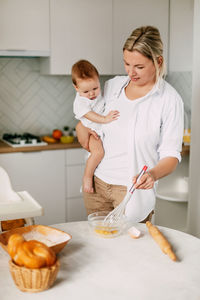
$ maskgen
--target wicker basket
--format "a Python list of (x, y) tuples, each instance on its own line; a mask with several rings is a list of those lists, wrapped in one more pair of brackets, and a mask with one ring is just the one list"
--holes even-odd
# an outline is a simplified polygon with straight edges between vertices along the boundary
[[(45, 238), (46, 236), (50, 242), (51, 241), (54, 244), (51, 246), (49, 246), (56, 254), (61, 251), (70, 240), (71, 240), (72, 236), (69, 234), (63, 231), (49, 226), (41, 225), (31, 225), (29, 226), (21, 227), (9, 230), (0, 234), (0, 244), (3, 248), (4, 250), (8, 252), (8, 242), (9, 238), (12, 234), (17, 233), (22, 235), (27, 234), (32, 232), (33, 234), (33, 238), (31, 239), (34, 239), (38, 240), (37, 235), (38, 234), (39, 234), (44, 237), (44, 241), (41, 241), (45, 243)], [(34, 238), (34, 234), (36, 234), (36, 237)]]
[(21, 267), (16, 265), (11, 259), (9, 262), (10, 271), (13, 279), (16, 285), (21, 291), (34, 293), (35, 292), (39, 292), (48, 289), (54, 282), (56, 278), (57, 274), (59, 270), (60, 264), (58, 260), (56, 262), (53, 266), (37, 269), (29, 269), (25, 267)]

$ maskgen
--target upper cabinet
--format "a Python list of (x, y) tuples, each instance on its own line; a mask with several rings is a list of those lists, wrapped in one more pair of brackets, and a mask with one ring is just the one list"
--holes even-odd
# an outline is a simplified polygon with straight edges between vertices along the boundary
[(51, 54), (50, 58), (42, 58), (41, 65), (41, 72), (44, 74), (70, 74), (72, 65), (79, 59), (87, 59), (93, 63), (98, 69), (100, 74), (124, 74), (122, 51), (123, 45), (129, 34), (137, 27), (144, 25), (152, 25), (157, 26), (160, 30), (165, 49), (165, 57), (167, 57), (168, 49), (168, 22), (169, 0), (90, 0), (50, 0), (51, 39)]
[(164, 46), (164, 56), (167, 61), (168, 53), (168, 30), (169, 8), (169, 1), (167, 0), (113, 0), (113, 74), (125, 74), (123, 62), (123, 46), (126, 40), (133, 30), (138, 27), (149, 25), (155, 26), (159, 29)]
[(48, 59), (42, 59), (41, 68), (41, 73), (54, 74), (70, 74), (72, 65), (75, 62), (80, 59), (87, 59), (93, 63), (98, 69), (101, 74), (112, 74), (112, 0), (50, 0), (51, 35), (51, 57)]
[(49, 34), (50, 36), (49, 28), (49, 0), (19, 0), (15, 1), (11, 0), (0, 0), (0, 56), (13, 56), (29, 56), (33, 55), (40, 56), (45, 56), (49, 55)]
[(71, 74), (71, 67), (78, 59), (87, 59), (93, 63), (98, 69), (100, 74), (125, 74), (124, 70), (122, 52), (123, 45), (126, 39), (135, 27), (146, 25), (153, 25), (158, 27), (161, 33), (165, 51), (164, 55), (166, 59), (168, 55), (169, 0), (79, 0), (0, 0), (0, 55), (15, 56), (50, 56), (41, 60), (41, 73), (58, 75), (63, 74)]

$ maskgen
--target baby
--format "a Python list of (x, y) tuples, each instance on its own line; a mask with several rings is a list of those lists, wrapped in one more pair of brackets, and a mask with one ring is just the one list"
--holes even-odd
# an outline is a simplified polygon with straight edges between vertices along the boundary
[[(72, 66), (72, 73), (71, 71), (73, 86), (77, 92), (73, 107), (75, 118), (81, 121), (84, 126), (80, 134), (87, 137), (89, 131), (84, 127), (87, 127), (95, 131), (102, 138), (101, 124), (109, 123), (115, 120), (119, 117), (119, 111), (110, 111), (106, 116), (102, 115), (104, 108), (104, 100), (101, 94), (100, 84), (99, 79), (99, 74), (96, 68), (88, 61), (84, 60), (80, 60)], [(97, 139), (92, 135), (90, 135), (89, 144), (90, 155), (87, 161), (83, 178), (83, 191), (89, 193), (94, 193), (93, 184), (93, 175), (96, 168), (102, 159), (104, 155), (104, 151), (101, 139)]]

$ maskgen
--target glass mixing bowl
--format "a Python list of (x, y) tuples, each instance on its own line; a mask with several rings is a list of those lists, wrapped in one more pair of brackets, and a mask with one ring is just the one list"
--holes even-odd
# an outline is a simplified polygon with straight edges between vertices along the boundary
[(109, 214), (109, 211), (99, 211), (101, 212), (96, 212), (89, 215), (88, 216), (88, 222), (93, 232), (99, 236), (105, 238), (112, 238), (118, 236), (122, 233), (126, 226), (126, 218), (124, 217), (121, 219), (116, 223), (109, 224), (105, 222), (104, 221), (105, 217)]

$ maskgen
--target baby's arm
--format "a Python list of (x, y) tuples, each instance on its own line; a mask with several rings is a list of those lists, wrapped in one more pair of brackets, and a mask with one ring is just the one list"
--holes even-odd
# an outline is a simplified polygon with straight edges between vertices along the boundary
[(119, 115), (119, 113), (116, 109), (115, 111), (111, 111), (105, 116), (103, 116), (93, 111), (90, 111), (84, 115), (84, 117), (93, 122), (98, 123), (104, 124), (107, 123), (111, 122), (117, 119), (118, 119)]

